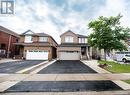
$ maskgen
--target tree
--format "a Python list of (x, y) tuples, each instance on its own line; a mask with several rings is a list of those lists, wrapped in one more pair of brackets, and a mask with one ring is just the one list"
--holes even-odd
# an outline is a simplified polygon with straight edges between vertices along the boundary
[(100, 49), (98, 50), (104, 49), (104, 58), (106, 61), (106, 54), (112, 50), (117, 50), (121, 51), (123, 50), (127, 50), (127, 48), (123, 42), (121, 41), (126, 41), (129, 36), (130, 29), (128, 28), (129, 27), (125, 28), (120, 25), (120, 19), (123, 17), (119, 14), (118, 16), (114, 17), (112, 16), (107, 18), (107, 17), (100, 16), (98, 19), (99, 20), (91, 21), (88, 25), (89, 29), (92, 29), (93, 31), (94, 32), (90, 34), (88, 40), (89, 45), (93, 47)]

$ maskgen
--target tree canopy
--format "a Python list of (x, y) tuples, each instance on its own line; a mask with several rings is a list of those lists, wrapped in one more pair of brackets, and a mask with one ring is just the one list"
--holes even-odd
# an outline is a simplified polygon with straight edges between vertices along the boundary
[(90, 46), (101, 49), (104, 49), (105, 53), (106, 51), (110, 51), (114, 49), (114, 50), (118, 50), (122, 51), (123, 50), (127, 50), (127, 48), (125, 44), (122, 42), (128, 39), (130, 30), (127, 26), (127, 28), (125, 28), (119, 24), (122, 24), (120, 23), (120, 19), (123, 17), (119, 14), (119, 15), (115, 17), (111, 16), (112, 17), (106, 17), (100, 16), (97, 20), (93, 21), (91, 21), (88, 25), (89, 29), (92, 29), (93, 33), (91, 33), (88, 39), (88, 44), (89, 42)]

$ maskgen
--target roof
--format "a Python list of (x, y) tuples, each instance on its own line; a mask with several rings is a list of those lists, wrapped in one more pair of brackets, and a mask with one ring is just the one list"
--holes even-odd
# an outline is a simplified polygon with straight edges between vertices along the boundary
[(33, 33), (29, 35), (31, 35), (36, 34), (34, 32), (29, 29), (30, 30), (28, 30), (21, 34), (22, 35), (27, 35), (25, 34), (29, 32)]
[(90, 46), (86, 43), (62, 43), (57, 47), (77, 47), (86, 46)]
[(50, 36), (50, 35), (43, 33), (34, 33), (38, 36)]
[(61, 36), (69, 32), (73, 33), (75, 36), (76, 34), (70, 30), (67, 31), (60, 35)]
[[(43, 33), (35, 33), (29, 29), (30, 30), (28, 30), (21, 34), (21, 35), (28, 35), (41, 36), (50, 36), (50, 35)], [(30, 32), (31, 33), (29, 33), (29, 32)], [(28, 33), (28, 34), (27, 34), (27, 33)]]
[(14, 43), (15, 45), (24, 46), (38, 46), (36, 47), (41, 46), (49, 46), (51, 45), (47, 42), (42, 43), (44, 42), (40, 43)]
[(0, 31), (1, 31), (8, 34), (15, 36), (15, 37), (19, 37), (20, 36), (16, 33), (0, 25)]
[(68, 32), (70, 32), (74, 34), (78, 37), (86, 38), (87, 36), (86, 35), (76, 34), (70, 30), (66, 31), (65, 33), (61, 34), (61, 36), (67, 33)]
[(87, 38), (88, 36), (77, 34), (78, 37)]

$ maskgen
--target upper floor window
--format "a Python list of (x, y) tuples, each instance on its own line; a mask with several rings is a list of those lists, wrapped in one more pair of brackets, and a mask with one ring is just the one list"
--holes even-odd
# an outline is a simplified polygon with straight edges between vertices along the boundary
[(42, 42), (47, 42), (47, 38), (49, 37), (39, 37), (39, 41)]
[(79, 38), (79, 43), (87, 43), (87, 38)]
[(25, 36), (25, 43), (32, 43), (33, 41), (32, 36)]
[(71, 36), (66, 36), (65, 38), (65, 42), (68, 43), (73, 43), (73, 37)]

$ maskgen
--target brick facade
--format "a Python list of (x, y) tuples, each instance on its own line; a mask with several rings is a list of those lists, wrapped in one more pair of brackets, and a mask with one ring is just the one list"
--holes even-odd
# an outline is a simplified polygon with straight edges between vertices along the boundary
[(31, 34), (32, 38), (32, 42), (31, 43), (27, 43), (25, 42), (25, 38), (26, 34), (23, 35), (23, 34), (20, 35), (20, 39), (18, 44), (15, 45), (19, 46), (20, 50), (20, 55), (18, 56), (25, 58), (26, 60), (26, 56), (27, 50), (47, 50), (48, 52), (48, 60), (52, 60), (52, 59), (57, 57), (56, 52), (57, 45), (58, 45), (54, 39), (50, 36), (46, 34), (45, 35), (45, 36), (42, 34), (42, 38), (43, 37), (47, 37), (47, 42), (39, 42), (39, 37), (40, 39), (41, 35), (37, 35), (35, 32), (32, 36)]
[(19, 38), (15, 36), (2, 31), (0, 31), (0, 50), (4, 50), (5, 52), (5, 54), (0, 54), (1, 57), (13, 57), (14, 56), (16, 52), (14, 43), (17, 43), (18, 39)]

